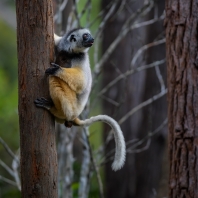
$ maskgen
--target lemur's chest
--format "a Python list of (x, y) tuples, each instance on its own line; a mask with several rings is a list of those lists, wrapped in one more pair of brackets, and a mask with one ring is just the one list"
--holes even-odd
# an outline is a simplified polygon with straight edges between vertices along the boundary
[(84, 71), (84, 78), (85, 76), (84, 80), (85, 79), (83, 88), (81, 93), (77, 94), (77, 98), (80, 103), (83, 103), (83, 107), (85, 105), (88, 99), (91, 89), (92, 83), (92, 79), (91, 70), (89, 69), (88, 71), (87, 69), (85, 73)]

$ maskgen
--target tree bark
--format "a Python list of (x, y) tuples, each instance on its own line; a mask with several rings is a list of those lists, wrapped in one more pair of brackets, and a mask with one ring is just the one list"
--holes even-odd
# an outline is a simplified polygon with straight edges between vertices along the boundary
[(34, 102), (35, 99), (42, 96), (48, 98), (49, 98), (48, 85), (47, 79), (45, 75), (45, 69), (50, 66), (50, 62), (53, 61), (53, 19), (52, 4), (51, 0), (36, 1), (16, 0), (17, 26), (18, 61), (19, 87), (19, 112), (20, 134), (21, 160), (21, 171), (22, 193), (22, 197), (26, 198), (28, 197), (45, 198), (57, 198), (57, 159), (55, 139), (55, 135), (54, 120), (50, 113), (45, 110), (35, 107)]
[(167, 58), (168, 80), (168, 102), (169, 134), (169, 148), (170, 164), (169, 187), (169, 197), (198, 197), (198, 165), (197, 161), (198, 155), (198, 143), (197, 139), (198, 133), (198, 83), (198, 55), (197, 51), (198, 47), (198, 26), (197, 28), (198, 20), (198, 16), (197, 12), (198, 8), (198, 2), (191, 0), (187, 1), (181, 0), (174, 1), (168, 0), (166, 2), (166, 18), (165, 22), (166, 28), (166, 44)]

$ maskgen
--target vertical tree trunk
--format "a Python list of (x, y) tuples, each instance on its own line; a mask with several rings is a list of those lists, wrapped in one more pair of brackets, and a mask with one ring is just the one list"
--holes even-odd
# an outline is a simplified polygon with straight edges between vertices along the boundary
[(50, 66), (50, 62), (53, 61), (53, 19), (52, 4), (51, 0), (34, 1), (16, 0), (17, 24), (18, 56), (19, 89), (19, 112), (20, 134), (21, 158), (21, 170), (22, 192), (22, 197), (25, 198), (29, 197), (44, 198), (57, 198), (57, 160), (55, 140), (54, 118), (46, 111), (35, 107), (34, 102), (35, 99), (42, 96), (49, 97), (48, 88), (48, 82), (45, 76), (45, 69)]
[(198, 197), (198, 165), (197, 161), (198, 155), (198, 143), (197, 139), (198, 133), (198, 61), (198, 55), (197, 51), (198, 47), (198, 16), (197, 12), (198, 8), (198, 1), (194, 0), (185, 1), (183, 0), (178, 1), (166, 0), (166, 14), (167, 14), (165, 22), (166, 26), (166, 47), (167, 55), (168, 77), (168, 101), (169, 105), (168, 109), (169, 127), (169, 145), (170, 167), (169, 190), (169, 198), (176, 197)]

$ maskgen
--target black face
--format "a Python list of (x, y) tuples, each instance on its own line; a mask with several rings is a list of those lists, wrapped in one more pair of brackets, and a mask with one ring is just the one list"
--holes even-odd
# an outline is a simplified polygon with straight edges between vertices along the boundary
[(89, 33), (85, 33), (85, 35), (84, 33), (82, 37), (83, 39), (83, 43), (84, 47), (91, 47), (93, 45), (94, 41), (94, 40), (90, 34)]

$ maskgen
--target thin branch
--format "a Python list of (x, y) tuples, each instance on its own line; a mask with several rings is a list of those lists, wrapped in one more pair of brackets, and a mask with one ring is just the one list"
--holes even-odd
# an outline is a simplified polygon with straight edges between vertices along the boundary
[(57, 144), (58, 160), (58, 168), (59, 192), (60, 197), (63, 196), (68, 197), (72, 197), (72, 190), (71, 188), (73, 180), (73, 164), (74, 160), (73, 153), (73, 142), (77, 132), (76, 133), (76, 128), (69, 129), (65, 130), (65, 127), (66, 126), (58, 124), (60, 125), (56, 125), (58, 130), (57, 129), (58, 146)]
[(139, 141), (137, 142), (132, 146), (128, 148), (127, 149), (127, 153), (132, 153), (136, 152), (134, 149), (142, 144), (147, 140), (149, 139), (164, 128), (167, 124), (168, 123), (168, 119), (166, 118), (161, 124), (161, 125), (156, 128), (153, 132), (149, 133), (143, 138)]
[[(161, 124), (160, 126), (159, 126), (153, 131), (149, 133), (143, 138), (141, 140), (137, 141), (137, 138), (135, 144), (134, 142), (134, 140), (127, 141), (126, 143), (127, 149), (127, 153), (137, 153), (142, 152), (148, 149), (150, 145), (151, 139), (154, 135), (161, 131), (167, 124), (168, 123), (168, 119), (166, 118)], [(108, 162), (113, 159), (113, 154), (115, 151), (115, 149), (113, 149), (107, 153), (105, 157), (102, 161), (101, 164), (104, 164)], [(135, 149), (139, 146), (143, 144), (146, 140), (148, 140), (146, 145), (143, 147), (139, 149)], [(131, 145), (133, 142), (134, 144), (131, 146), (129, 147), (130, 143)], [(104, 147), (103, 145), (102, 150)], [(107, 144), (106, 142), (105, 144)], [(100, 149), (101, 151), (101, 148)]]
[(154, 18), (150, 20), (142, 22), (136, 23), (134, 24), (130, 27), (129, 28), (130, 31), (134, 29), (135, 29), (146, 26), (150, 25), (161, 20), (164, 20), (165, 16), (164, 13), (158, 18)]
[(63, 12), (68, 2), (68, 0), (64, 0), (61, 5), (60, 3), (59, 6), (57, 13), (54, 15), (54, 22), (60, 24), (62, 23), (61, 17), (62, 19), (61, 15), (62, 17), (62, 12)]
[(82, 12), (78, 14), (78, 17), (79, 19), (82, 18), (82, 17), (85, 13), (88, 9), (89, 11), (89, 8), (91, 4), (91, 0), (87, 0), (87, 1), (82, 11), (80, 11)]
[(118, 0), (114, 1), (114, 2), (110, 9), (107, 13), (105, 17), (103, 19), (98, 28), (98, 30), (95, 35), (95, 38), (97, 38), (100, 33), (104, 28), (106, 24), (109, 19), (113, 14), (115, 11), (117, 5), (119, 1), (120, 0)]
[(122, 74), (117, 77), (103, 88), (98, 94), (98, 96), (100, 96), (106, 92), (108, 90), (114, 85), (120, 81), (120, 80), (124, 79), (130, 75), (134, 74), (134, 73), (138, 72), (154, 67), (161, 65), (164, 63), (165, 63), (165, 59), (161, 59), (163, 60), (156, 61), (150, 64), (138, 67), (134, 69), (129, 70), (126, 72)]
[(99, 38), (95, 40), (97, 41), (94, 42), (94, 65), (96, 65), (98, 61), (99, 50), (100, 46), (99, 47), (100, 43), (100, 39)]
[(14, 173), (13, 170), (0, 159), (0, 164), (10, 175), (14, 177)]
[(115, 101), (110, 98), (107, 97), (103, 95), (101, 95), (101, 99), (102, 98), (107, 101), (113, 105), (117, 107), (120, 105), (119, 103)]
[(4, 177), (0, 175), (0, 180), (1, 180), (5, 182), (14, 186), (17, 186), (17, 184), (13, 181)]
[(96, 18), (92, 20), (94, 21), (92, 21), (89, 23), (88, 23), (86, 27), (89, 28), (102, 16), (103, 16), (103, 15), (105, 12), (107, 10), (111, 7), (114, 2), (112, 0), (103, 10), (99, 12), (99, 13), (96, 17)]
[(165, 89), (165, 84), (162, 76), (160, 70), (158, 66), (155, 66), (155, 69), (157, 77), (159, 81), (161, 87), (161, 91)]
[(83, 158), (81, 168), (80, 179), (79, 183), (78, 196), (80, 198), (87, 198), (88, 196), (90, 180), (90, 173), (91, 175), (90, 166), (91, 163), (90, 158), (90, 152), (91, 148), (89, 147), (88, 138), (88, 134), (87, 136), (88, 130), (87, 126), (86, 128), (83, 128), (82, 136), (81, 141), (83, 144)]
[[(133, 153), (139, 153), (149, 149), (151, 141), (151, 139), (150, 137), (147, 141), (146, 145), (144, 147), (137, 149), (135, 149)], [(128, 153), (129, 153), (129, 152), (128, 151)]]
[(0, 137), (0, 142), (8, 153), (12, 158), (14, 158), (19, 164), (19, 160), (9, 147), (4, 140)]
[(124, 116), (119, 120), (119, 124), (122, 124), (123, 123), (136, 112), (142, 108), (152, 103), (162, 97), (167, 93), (167, 89), (164, 90), (159, 93), (155, 95), (149, 99), (136, 106), (136, 107), (131, 110)]
[(134, 67), (139, 56), (146, 50), (152, 47), (165, 43), (166, 39), (165, 41), (165, 38), (162, 39), (157, 41), (155, 41), (151, 43), (147, 44), (140, 48), (134, 56), (131, 62), (131, 67)]
[[(89, 148), (91, 159), (93, 166), (94, 170), (96, 174), (99, 187), (100, 198), (104, 198), (104, 193), (102, 179), (101, 179), (98, 166), (94, 158), (94, 157), (91, 147), (89, 140), (89, 138), (88, 141), (89, 146), (90, 150)], [(88, 138), (88, 136), (86, 137)]]
[(19, 167), (19, 163), (14, 159), (13, 158), (12, 167), (14, 176), (18, 189), (21, 190), (21, 184), (19, 176), (19, 170), (18, 172)]
[[(120, 32), (119, 37), (118, 35), (114, 41), (113, 41), (104, 54), (100, 60), (95, 66), (93, 74), (96, 76), (99, 74), (102, 66), (109, 57), (120, 42), (128, 33), (130, 31), (133, 29), (137, 28), (139, 26), (129, 27), (128, 28), (129, 22), (130, 22), (135, 19), (139, 16), (146, 10), (149, 5), (150, 7), (150, 2), (149, 4), (145, 4), (141, 9), (137, 10), (138, 11), (131, 16), (129, 20), (127, 20), (123, 26), (122, 30)], [(144, 24), (147, 25), (149, 24)]]
[(76, 0), (73, 0), (73, 11), (75, 14), (78, 27), (81, 27), (80, 20), (78, 13), (77, 4)]

